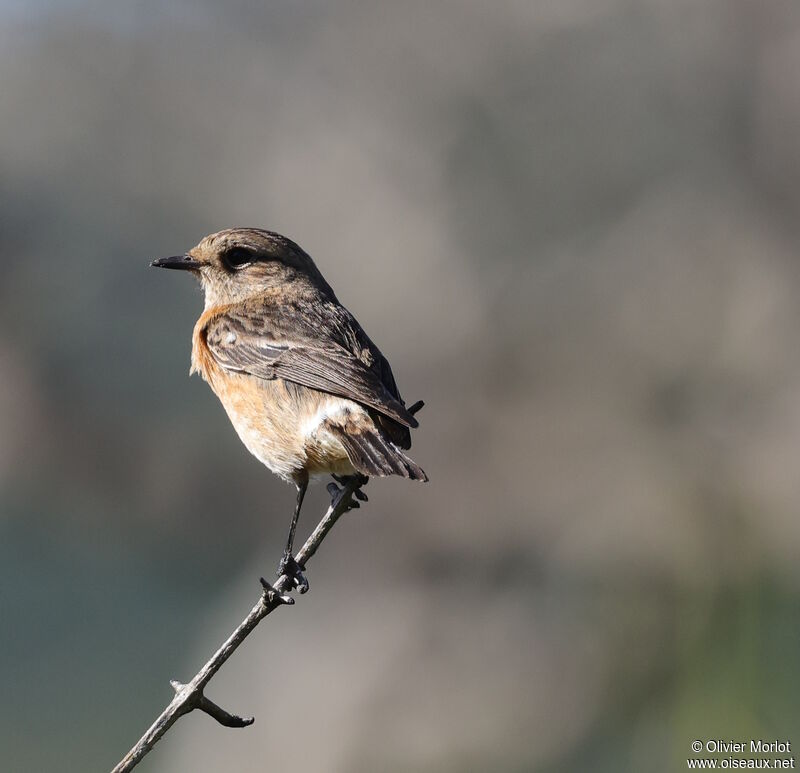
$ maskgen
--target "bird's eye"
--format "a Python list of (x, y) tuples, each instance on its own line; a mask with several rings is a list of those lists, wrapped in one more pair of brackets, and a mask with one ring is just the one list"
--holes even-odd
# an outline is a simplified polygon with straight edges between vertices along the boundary
[(235, 247), (226, 251), (223, 255), (223, 260), (227, 267), (233, 270), (238, 270), (253, 262), (254, 256), (249, 250), (241, 247)]

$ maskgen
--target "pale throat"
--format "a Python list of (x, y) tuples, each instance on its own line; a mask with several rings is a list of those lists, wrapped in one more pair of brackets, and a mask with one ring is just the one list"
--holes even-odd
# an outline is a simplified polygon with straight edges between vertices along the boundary
[(201, 275), (201, 283), (204, 291), (205, 299), (204, 311), (207, 311), (212, 308), (228, 304), (235, 303), (248, 297), (253, 291), (249, 288), (242, 288), (239, 283), (232, 279), (225, 277), (217, 277), (209, 278), (205, 275)]
[(204, 311), (217, 307), (240, 302), (274, 289), (274, 283), (266, 279), (257, 279), (244, 283), (241, 278), (234, 277), (218, 276), (209, 277), (202, 273), (200, 278), (205, 297)]

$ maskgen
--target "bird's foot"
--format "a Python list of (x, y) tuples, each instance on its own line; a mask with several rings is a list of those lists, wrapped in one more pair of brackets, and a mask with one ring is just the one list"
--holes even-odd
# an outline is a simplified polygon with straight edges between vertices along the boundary
[(360, 507), (359, 502), (368, 502), (368, 497), (361, 489), (368, 481), (368, 477), (359, 473), (348, 476), (331, 475), (337, 483), (329, 483), (326, 488), (331, 497), (331, 507), (336, 508), (339, 504), (344, 494), (344, 488), (355, 481), (358, 485), (353, 492), (355, 499), (349, 503), (347, 510), (356, 509)]
[(283, 556), (278, 567), (277, 572), (278, 576), (286, 575), (292, 583), (292, 587), (297, 589), (301, 594), (305, 593), (309, 588), (309, 584), (303, 572), (305, 567), (299, 564), (291, 554), (287, 552)]

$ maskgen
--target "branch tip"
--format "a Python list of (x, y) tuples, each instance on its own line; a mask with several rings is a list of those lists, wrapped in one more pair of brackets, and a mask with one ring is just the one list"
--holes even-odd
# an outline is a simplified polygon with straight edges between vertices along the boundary
[(414, 415), (419, 412), (425, 404), (423, 400), (419, 400), (411, 406), (407, 408), (408, 412), (412, 415)]
[(243, 717), (231, 714), (202, 695), (197, 706), (199, 709), (213, 718), (220, 724), (226, 727), (233, 728), (242, 728), (254, 724), (254, 717)]

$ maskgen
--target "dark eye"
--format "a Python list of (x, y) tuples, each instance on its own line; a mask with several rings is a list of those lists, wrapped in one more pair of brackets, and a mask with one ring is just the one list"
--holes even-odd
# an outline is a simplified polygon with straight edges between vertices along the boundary
[(233, 270), (237, 270), (243, 268), (253, 261), (254, 257), (252, 252), (242, 247), (234, 247), (227, 250), (223, 255), (223, 260), (227, 267)]

